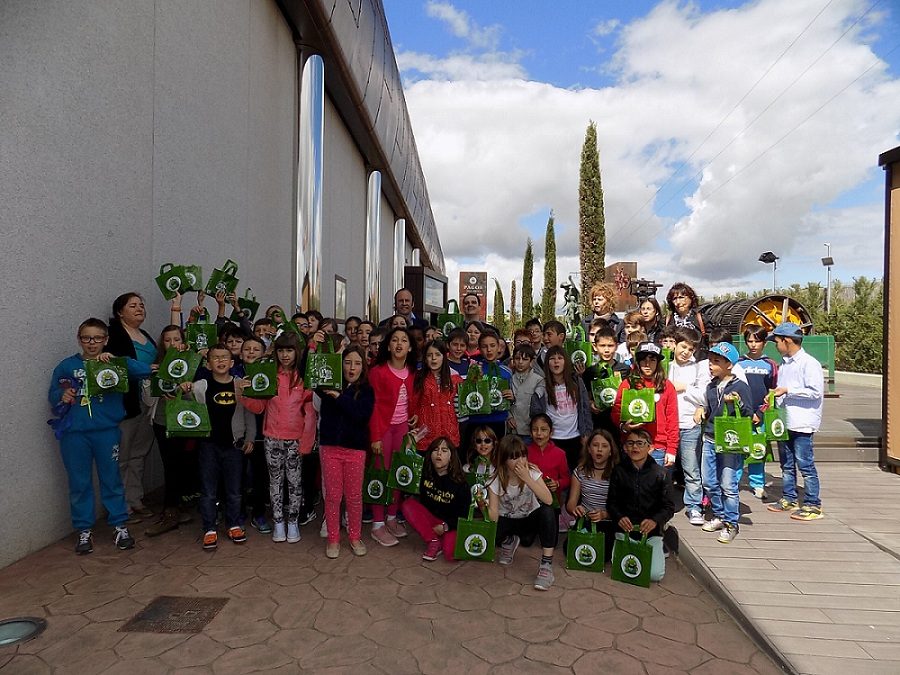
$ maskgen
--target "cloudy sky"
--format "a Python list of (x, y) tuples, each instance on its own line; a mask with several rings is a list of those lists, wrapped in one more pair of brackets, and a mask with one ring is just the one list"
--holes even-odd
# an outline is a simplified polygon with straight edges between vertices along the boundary
[(884, 175), (877, 165), (878, 154), (900, 144), (900, 10), (895, 0), (791, 0), (664, 2), (621, 0), (589, 2), (383, 0), (453, 290), (459, 270), (483, 269), (499, 279), (507, 297), (512, 279), (520, 285), (525, 238), (532, 236), (536, 247), (535, 289), (541, 286), (544, 232), (550, 208), (556, 216), (559, 279), (578, 269), (578, 169), (584, 133), (590, 119), (597, 123), (607, 227), (607, 261), (638, 260), (640, 275), (667, 284), (684, 279), (704, 294), (771, 287), (771, 267), (758, 262), (759, 253), (773, 249), (779, 256), (778, 284), (825, 280), (820, 258), (831, 243), (835, 278), (882, 275)]

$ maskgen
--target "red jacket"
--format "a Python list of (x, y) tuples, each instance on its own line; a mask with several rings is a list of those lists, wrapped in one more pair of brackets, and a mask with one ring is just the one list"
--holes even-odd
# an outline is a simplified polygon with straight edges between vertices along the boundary
[(460, 443), (460, 432), (455, 403), (458, 385), (463, 379), (457, 375), (451, 372), (451, 385), (448, 391), (441, 391), (434, 376), (430, 374), (425, 379), (423, 389), (419, 393), (418, 404), (413, 413), (418, 417), (418, 427), (428, 427), (428, 432), (417, 444), (419, 450), (426, 450), (432, 441), (439, 437), (447, 436), (457, 448)]
[(558, 493), (568, 489), (571, 479), (568, 468), (567, 459), (564, 451), (554, 444), (551, 440), (543, 450), (535, 443), (531, 443), (528, 447), (528, 461), (540, 469), (544, 477), (557, 481), (559, 485)]
[[(658, 395), (655, 405), (655, 418), (653, 422), (646, 423), (642, 426), (650, 433), (653, 439), (653, 449), (664, 449), (666, 454), (676, 455), (679, 443), (679, 424), (677, 394), (672, 383), (666, 379), (664, 391)], [(621, 410), (623, 391), (631, 388), (630, 379), (626, 378), (621, 382), (611, 413), (613, 421), (617, 426), (621, 424)], [(643, 388), (655, 388), (653, 380), (643, 379)]]
[[(391, 419), (395, 410), (403, 380), (395, 376), (387, 363), (374, 365), (370, 370), (368, 377), (375, 394), (375, 405), (369, 424), (370, 441), (374, 443), (382, 440), (391, 423)], [(418, 407), (418, 396), (414, 386), (415, 368), (409, 368), (409, 375), (406, 380), (406, 384), (409, 416), (414, 415)]]

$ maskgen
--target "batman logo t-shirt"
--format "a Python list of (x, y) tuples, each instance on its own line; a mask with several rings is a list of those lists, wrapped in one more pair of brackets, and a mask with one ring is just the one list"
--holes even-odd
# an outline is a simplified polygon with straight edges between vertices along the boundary
[(220, 383), (211, 378), (209, 378), (206, 399), (211, 425), (211, 440), (222, 446), (232, 446), (234, 442), (232, 427), (232, 418), (236, 411), (237, 403), (233, 381), (226, 383)]

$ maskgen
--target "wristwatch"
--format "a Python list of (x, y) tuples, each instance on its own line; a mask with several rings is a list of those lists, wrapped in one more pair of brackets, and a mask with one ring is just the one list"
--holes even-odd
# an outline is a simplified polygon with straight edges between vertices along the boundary
[(442, 525), (444, 533), (446, 533), (449, 531), (449, 527), (447, 523), (446, 522), (442, 522)]

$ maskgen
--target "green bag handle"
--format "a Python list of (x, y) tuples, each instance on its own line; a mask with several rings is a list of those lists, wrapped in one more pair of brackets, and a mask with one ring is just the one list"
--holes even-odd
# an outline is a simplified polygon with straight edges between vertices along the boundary
[[(476, 501), (473, 496), (470, 502), (468, 515), (467, 520), (470, 521), (474, 521), (474, 511), (476, 507)], [(487, 522), (492, 522), (487, 508), (483, 508), (485, 509), (481, 509), (484, 521)]]
[(503, 378), (499, 367), (496, 362), (490, 362), (487, 367), (486, 376), (491, 377)]
[[(585, 517), (579, 517), (576, 521), (574, 529), (577, 531), (582, 531), (580, 530), (586, 529), (585, 522)], [(590, 524), (590, 532), (593, 534), (597, 534), (597, 526), (596, 522), (592, 521), (588, 520)]]
[(251, 300), (255, 302), (256, 298), (255, 294), (251, 293), (252, 288), (248, 287), (247, 288), (244, 295), (244, 299)]
[(401, 450), (404, 454), (411, 455), (417, 455), (416, 444), (415, 438), (412, 433), (408, 433), (404, 435), (402, 442)]
[(767, 396), (768, 407), (767, 410), (775, 410), (776, 408), (774, 390), (770, 390), (769, 394)]
[(573, 338), (581, 342), (587, 342), (585, 332), (583, 326), (579, 324), (573, 328)]
[[(447, 303), (446, 310), (445, 314), (458, 314), (460, 313), (458, 304), (456, 299), (450, 299)], [(451, 305), (453, 306), (453, 310), (451, 312)]]
[(177, 403), (182, 401), (183, 394), (183, 390), (181, 388), (181, 387), (177, 387), (177, 392), (174, 399)]
[(385, 466), (384, 461), (384, 455), (379, 455), (373, 454), (369, 464), (372, 469), (378, 469), (377, 465), (380, 461), (381, 466), (381, 470), (384, 470)]
[(235, 276), (238, 270), (238, 266), (236, 262), (228, 258), (222, 268), (223, 272), (232, 276)]
[[(640, 542), (642, 545), (646, 545), (647, 541), (647, 535), (643, 533)], [(631, 532), (640, 532), (640, 526), (633, 526)], [(626, 538), (629, 542), (636, 541), (631, 538), (630, 533)]]
[(174, 268), (174, 263), (165, 263), (160, 267), (159, 271), (160, 275), (166, 274), (168, 272)]
[(476, 373), (480, 376), (481, 372), (480, 368), (476, 362), (471, 361), (469, 367), (467, 371), (466, 380), (468, 382), (476, 382)]

